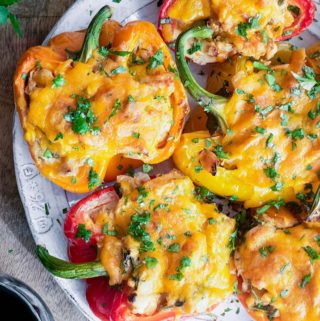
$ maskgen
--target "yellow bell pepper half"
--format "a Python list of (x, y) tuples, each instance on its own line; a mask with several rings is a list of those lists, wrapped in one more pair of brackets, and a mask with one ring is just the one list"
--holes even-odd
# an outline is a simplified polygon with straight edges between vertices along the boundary
[[(182, 77), (190, 83), (188, 89), (191, 94), (207, 112), (211, 112), (218, 117), (221, 130), (214, 137), (207, 131), (198, 131), (183, 134), (179, 145), (176, 149), (173, 158), (176, 166), (196, 183), (207, 188), (218, 195), (244, 202), (245, 208), (252, 208), (275, 202), (282, 204), (290, 202), (310, 202), (319, 183), (320, 165), (319, 159), (320, 151), (320, 102), (319, 97), (320, 85), (314, 69), (310, 68), (317, 62), (311, 63), (309, 55), (308, 60), (304, 49), (289, 48), (287, 53), (284, 45), (279, 52), (277, 61), (269, 63), (249, 60), (243, 64), (243, 58), (235, 59), (234, 63), (243, 65), (235, 68), (235, 73), (230, 81), (234, 90), (230, 98), (223, 102), (222, 97), (211, 94), (200, 88), (194, 80), (190, 78), (188, 72), (182, 72)], [(186, 66), (178, 63), (180, 71)], [(203, 104), (206, 98), (209, 105)], [(316, 51), (312, 50), (313, 57)]]

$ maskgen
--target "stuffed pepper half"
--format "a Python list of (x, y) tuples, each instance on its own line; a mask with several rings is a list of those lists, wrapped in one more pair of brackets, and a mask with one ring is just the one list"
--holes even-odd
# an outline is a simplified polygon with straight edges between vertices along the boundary
[(113, 21), (106, 21), (112, 16), (109, 7), (104, 7), (92, 21), (86, 33), (82, 32), (74, 32), (61, 34), (51, 40), (48, 46), (39, 46), (29, 49), (19, 61), (14, 80), (15, 101), (27, 142), (34, 160), (41, 173), (46, 177), (66, 190), (80, 193), (89, 191), (98, 186), (105, 176), (108, 166), (115, 156), (120, 160), (119, 155), (149, 163), (158, 163), (170, 157), (179, 139), (189, 107), (183, 86), (175, 73), (175, 66), (168, 49), (152, 24), (140, 21), (132, 22), (123, 27)]

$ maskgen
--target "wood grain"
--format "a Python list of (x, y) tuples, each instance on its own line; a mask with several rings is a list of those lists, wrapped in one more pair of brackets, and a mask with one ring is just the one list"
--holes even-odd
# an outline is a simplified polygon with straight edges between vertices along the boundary
[(24, 34), (23, 38), (16, 37), (10, 25), (0, 27), (0, 108), (1, 112), (0, 121), (0, 238), (1, 242), (0, 251), (0, 272), (7, 273), (24, 281), (37, 291), (48, 305), (53, 314), (56, 321), (85, 321), (86, 319), (69, 300), (50, 275), (45, 270), (35, 256), (34, 251), (35, 245), (28, 227), (17, 189), (13, 165), (12, 146), (12, 122), (14, 109), (12, 87), (12, 79), (16, 63), (23, 52), (30, 46), (40, 44), (58, 19), (73, 2), (72, 0), (53, 1), (45, 0), (26, 0), (14, 6), (13, 10), (19, 17)]

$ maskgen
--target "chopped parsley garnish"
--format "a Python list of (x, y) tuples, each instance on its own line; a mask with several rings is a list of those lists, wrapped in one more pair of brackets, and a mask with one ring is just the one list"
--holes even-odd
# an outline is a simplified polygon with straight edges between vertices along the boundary
[(311, 140), (312, 141), (318, 138), (318, 135), (313, 133), (311, 133), (307, 135), (307, 138)]
[(309, 274), (305, 275), (302, 279), (298, 286), (300, 288), (304, 288), (310, 281), (312, 276), (310, 272)]
[(260, 208), (256, 210), (256, 211), (258, 215), (262, 215), (264, 213), (273, 206), (277, 209), (278, 209), (282, 206), (286, 204), (285, 203), (281, 198), (280, 200), (274, 201), (270, 201), (268, 202)]
[(52, 158), (53, 156), (52, 152), (47, 148), (44, 152), (43, 154), (43, 158), (44, 157), (48, 159)]
[(165, 210), (169, 211), (168, 207), (169, 205), (165, 203), (160, 203), (154, 207), (153, 210), (156, 211), (160, 210), (161, 209), (167, 209)]
[(173, 68), (170, 64), (168, 67), (168, 70), (174, 74), (176, 79), (180, 79), (180, 77), (178, 71), (174, 66)]
[(134, 53), (132, 53), (131, 60), (131, 64), (134, 65), (142, 65), (146, 62), (140, 57), (139, 57)]
[(91, 190), (96, 187), (98, 187), (101, 183), (99, 176), (94, 170), (95, 169), (91, 168), (88, 175), (88, 186), (90, 190)]
[(103, 234), (110, 236), (115, 236), (119, 233), (115, 230), (109, 230), (109, 225), (107, 224), (106, 223), (103, 227)]
[(119, 51), (110, 49), (111, 44), (108, 46), (100, 47), (99, 50), (99, 54), (103, 56), (103, 57), (107, 57), (110, 53), (111, 54), (119, 56), (123, 56), (122, 57), (130, 55), (133, 52), (129, 51)]
[(274, 247), (272, 246), (266, 246), (268, 247), (263, 247), (259, 249), (260, 255), (263, 257), (267, 257), (268, 253), (272, 253), (274, 249)]
[(137, 189), (139, 194), (137, 200), (137, 202), (140, 206), (143, 202), (144, 204), (144, 197), (145, 199), (148, 195), (148, 192), (146, 190), (144, 186), (139, 186)]
[(134, 138), (139, 139), (140, 137), (140, 133), (136, 132), (133, 132), (132, 135)]
[(149, 164), (143, 164), (142, 169), (144, 173), (148, 173), (152, 171), (153, 170), (153, 166)]
[(281, 110), (287, 111), (291, 113), (294, 113), (294, 109), (292, 108), (293, 104), (292, 102), (287, 102), (289, 103), (282, 104), (277, 107)]
[[(187, 231), (183, 234), (187, 237), (188, 237), (188, 238), (192, 236), (192, 235), (191, 231)], [(320, 237), (318, 238), (320, 239)], [(318, 241), (320, 242), (320, 240)]]
[(267, 44), (268, 43), (268, 39), (267, 30), (262, 30), (261, 32), (264, 45), (265, 44)]
[(215, 223), (215, 219), (211, 217), (208, 219), (208, 221), (209, 225), (213, 225)]
[(319, 246), (320, 246), (320, 235), (318, 235), (314, 237), (315, 242), (316, 241)]
[(168, 247), (168, 251), (174, 253), (178, 253), (180, 250), (180, 244), (178, 243), (173, 243)]
[(191, 262), (192, 262), (190, 258), (186, 256), (185, 256), (181, 259), (180, 263), (180, 267), (183, 269), (184, 269), (191, 266)]
[(90, 129), (90, 133), (95, 136), (99, 135), (101, 131), (99, 127), (94, 127)]
[(169, 275), (169, 279), (171, 280), (180, 281), (182, 280), (184, 276), (183, 275), (181, 272), (176, 272), (178, 273)]
[(279, 176), (279, 175), (274, 167), (269, 167), (269, 166), (264, 169), (263, 170), (266, 176), (269, 178), (273, 179)]
[(131, 95), (129, 95), (128, 98), (128, 102), (135, 102), (135, 100), (133, 96)]
[(132, 215), (130, 221), (131, 219), (128, 229), (128, 234), (138, 241), (140, 241), (140, 251), (142, 252), (155, 251), (155, 247), (154, 243), (151, 239), (151, 237), (149, 233), (145, 230), (145, 226), (148, 225), (151, 219), (150, 213), (146, 211), (145, 211), (141, 214), (134, 214)]
[(270, 105), (263, 109), (261, 109), (260, 105), (255, 105), (255, 111), (259, 112), (261, 115), (263, 120), (264, 119), (265, 119), (267, 114), (273, 110), (275, 108), (271, 105)]
[[(226, 134), (227, 132), (228, 137), (229, 136), (233, 135), (233, 130), (229, 128), (228, 127)], [(210, 148), (211, 143), (209, 139), (209, 141), (210, 145), (209, 146)], [(207, 144), (207, 140), (206, 138), (206, 142)]]
[(317, 81), (315, 72), (312, 68), (308, 66), (304, 66), (303, 69), (303, 76), (297, 74), (293, 72), (292, 73), (294, 77), (299, 83), (300, 86), (308, 92), (308, 96), (313, 99), (314, 99), (316, 95), (320, 92), (320, 82)]
[(250, 17), (247, 22), (240, 22), (236, 28), (235, 32), (239, 35), (246, 39), (247, 39), (247, 30), (251, 29), (255, 29), (259, 27), (259, 21), (261, 17), (262, 16), (258, 15), (254, 17)]
[(254, 61), (253, 64), (254, 68), (258, 69), (259, 70), (269, 70), (269, 67), (258, 61)]
[(122, 106), (120, 99), (117, 98), (115, 101), (114, 106), (113, 104), (112, 110), (108, 118), (108, 120), (109, 120), (117, 114), (120, 110)]
[(237, 88), (236, 91), (236, 93), (240, 95), (245, 94), (245, 91), (239, 88)]
[(182, 280), (184, 276), (182, 272), (188, 267), (190, 267), (192, 262), (190, 258), (186, 256), (182, 256), (184, 257), (180, 260), (180, 264), (176, 269), (177, 274), (173, 274), (169, 275), (169, 279), (171, 280), (175, 280), (180, 281)]
[(280, 294), (280, 298), (285, 298), (283, 297), (287, 296), (289, 290), (287, 289), (285, 289), (281, 291)]
[(61, 87), (65, 84), (65, 80), (63, 76), (60, 74), (58, 74), (53, 80), (52, 88), (57, 88)]
[(147, 66), (147, 70), (154, 69), (159, 66), (163, 65), (163, 63), (164, 57), (162, 49), (159, 49), (151, 58), (150, 56), (149, 62)]
[(312, 165), (310, 164), (309, 164), (306, 166), (306, 170), (310, 171), (312, 169)]
[(71, 181), (71, 182), (73, 185), (77, 183), (77, 180), (75, 176), (72, 176)]
[(109, 53), (109, 49), (108, 48), (103, 46), (104, 47), (100, 47), (99, 50), (99, 54), (103, 56), (103, 57), (107, 57)]
[(292, 87), (290, 90), (291, 97), (292, 96), (299, 97), (301, 94), (301, 89), (298, 87)]
[(263, 127), (256, 126), (255, 129), (255, 131), (261, 134), (262, 135), (266, 133), (266, 129), (262, 128)]
[(276, 82), (276, 79), (274, 75), (269, 73), (268, 72), (265, 76), (265, 78), (268, 84), (274, 91), (278, 92), (282, 90), (281, 86)]
[(130, 55), (132, 52), (130, 51), (120, 51), (110, 50), (109, 52), (114, 55), (121, 56), (123, 57), (126, 56)]
[(190, 56), (191, 55), (197, 52), (202, 50), (202, 43), (200, 41), (196, 41), (192, 44), (191, 49), (190, 47), (187, 51), (187, 52)]
[(285, 30), (282, 35), (283, 36), (287, 36), (291, 35), (293, 31), (291, 30)]
[(158, 259), (153, 257), (148, 257), (148, 256), (144, 258), (143, 263), (148, 267), (146, 268), (151, 269), (155, 267), (158, 263)]
[(228, 246), (232, 253), (235, 249), (236, 245), (237, 234), (238, 236), (238, 231), (237, 229), (230, 235), (229, 240)]
[(204, 168), (200, 165), (196, 165), (194, 168), (194, 171), (197, 173), (201, 172), (203, 169)]
[(278, 182), (270, 188), (272, 189), (270, 190), (275, 191), (280, 191), (282, 188), (284, 184), (285, 183)]
[(281, 126), (287, 126), (288, 124), (288, 116), (286, 114), (282, 113), (280, 115), (281, 122)]
[(89, 242), (90, 238), (92, 234), (92, 231), (86, 229), (85, 224), (79, 224), (78, 227), (75, 238), (82, 238), (86, 243)]
[(313, 264), (315, 260), (316, 260), (320, 259), (320, 254), (314, 249), (310, 246), (305, 246), (307, 247), (303, 247), (304, 250), (308, 255), (310, 259), (310, 262)]
[(227, 159), (229, 158), (228, 154), (224, 151), (222, 145), (218, 144), (214, 147), (214, 152), (219, 159)]
[(297, 139), (302, 140), (305, 136), (304, 129), (302, 128), (297, 128), (291, 131), (290, 129), (286, 128), (285, 131), (287, 136), (290, 136), (292, 139), (292, 150), (295, 150), (297, 145), (296, 142)]
[(95, 115), (93, 113), (91, 109), (91, 104), (89, 99), (82, 97), (78, 95), (76, 95), (72, 97), (75, 97), (77, 101), (77, 106), (75, 110), (72, 110), (64, 115), (64, 119), (68, 122), (72, 122), (72, 130), (76, 133), (83, 135), (90, 131), (91, 128), (93, 124), (96, 120), (97, 119)]
[(54, 141), (56, 141), (60, 139), (63, 139), (64, 136), (63, 133), (59, 132), (54, 139)]
[(270, 148), (273, 147), (273, 143), (272, 142), (274, 135), (271, 133), (268, 137), (266, 141), (266, 147)]
[(313, 120), (320, 115), (320, 102), (318, 102), (316, 107), (315, 110), (310, 110), (308, 113), (308, 117)]
[(305, 199), (305, 197), (304, 193), (300, 192), (296, 194), (296, 198), (302, 201), (306, 200)]
[(112, 69), (110, 73), (113, 75), (117, 75), (119, 74), (126, 73), (127, 71), (127, 69), (123, 66), (119, 66), (116, 68)]

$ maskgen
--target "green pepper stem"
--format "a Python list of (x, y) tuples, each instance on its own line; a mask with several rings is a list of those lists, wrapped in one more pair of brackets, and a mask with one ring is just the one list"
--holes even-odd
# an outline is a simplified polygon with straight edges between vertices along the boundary
[(74, 264), (57, 258), (50, 255), (47, 249), (43, 246), (37, 245), (36, 250), (37, 255), (40, 260), (47, 270), (54, 275), (61, 278), (70, 279), (82, 279), (93, 278), (101, 276), (106, 276), (107, 274), (104, 268), (100, 262), (91, 262), (79, 264)]
[(101, 30), (102, 27), (105, 21), (110, 19), (112, 15), (112, 12), (109, 6), (105, 5), (107, 6), (102, 7), (92, 20), (87, 30), (86, 34), (82, 48), (80, 52), (80, 56), (79, 61), (85, 63), (88, 59), (92, 57), (93, 51), (99, 47), (99, 38)]
[(191, 38), (206, 39), (212, 38), (213, 30), (205, 24), (202, 23), (186, 31), (179, 36), (176, 43), (176, 60), (178, 69), (181, 79), (189, 93), (206, 112), (211, 113), (217, 118), (219, 126), (224, 133), (228, 128), (224, 111), (225, 106), (228, 100), (227, 98), (221, 96), (215, 95), (207, 91), (199, 85), (193, 76), (191, 72), (185, 57), (186, 53), (186, 45)]
[(315, 195), (314, 198), (311, 208), (310, 213), (308, 216), (307, 220), (310, 221), (319, 221), (320, 219), (320, 186), (319, 186)]

